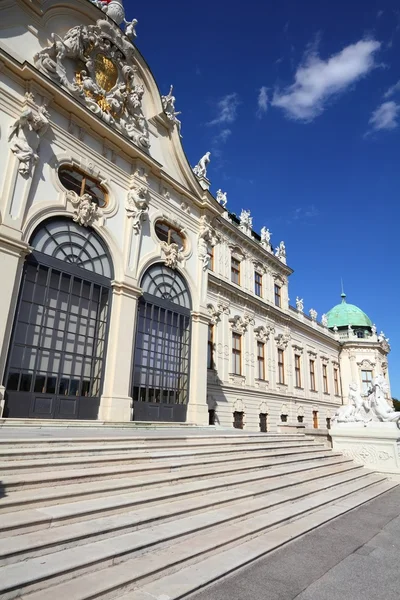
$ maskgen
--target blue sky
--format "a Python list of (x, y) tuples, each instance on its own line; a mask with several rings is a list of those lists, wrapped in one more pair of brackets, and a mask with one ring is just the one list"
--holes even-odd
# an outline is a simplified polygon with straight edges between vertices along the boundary
[(361, 307), (389, 338), (391, 343), (390, 368), (393, 395), (400, 398), (400, 330), (398, 300), (400, 193), (400, 5), (392, 0), (344, 2), (283, 0), (277, 3), (249, 0), (245, 3), (222, 0), (213, 3), (173, 2), (138, 3), (125, 0), (127, 17), (139, 19), (137, 44), (151, 68), (162, 93), (167, 93), (172, 82), (182, 120), (183, 146), (192, 165), (209, 149), (213, 154), (208, 173), (214, 194), (219, 187), (228, 193), (228, 209), (239, 214), (242, 207), (251, 210), (256, 231), (266, 224), (272, 232), (275, 246), (285, 239), (289, 265), (296, 271), (290, 279), (290, 296), (293, 304), (297, 295), (304, 298), (306, 311), (314, 307), (320, 315), (340, 301), (340, 281), (342, 277), (349, 302)]

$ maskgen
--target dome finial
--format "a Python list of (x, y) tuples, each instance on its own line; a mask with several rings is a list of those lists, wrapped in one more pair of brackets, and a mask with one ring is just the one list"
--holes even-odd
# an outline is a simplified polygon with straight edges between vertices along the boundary
[(342, 294), (341, 292), (342, 303), (346, 303), (346, 295), (344, 291), (343, 279), (341, 277), (341, 284)]

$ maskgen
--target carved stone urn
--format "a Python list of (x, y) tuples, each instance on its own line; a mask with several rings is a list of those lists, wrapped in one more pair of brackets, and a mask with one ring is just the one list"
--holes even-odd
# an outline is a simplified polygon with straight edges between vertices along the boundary
[(122, 0), (111, 0), (107, 7), (107, 15), (115, 21), (119, 26), (124, 21), (125, 17), (125, 12)]

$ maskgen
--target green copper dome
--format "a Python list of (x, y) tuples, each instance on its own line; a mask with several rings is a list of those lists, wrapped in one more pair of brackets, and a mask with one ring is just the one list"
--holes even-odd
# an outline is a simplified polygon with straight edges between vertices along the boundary
[(356, 327), (372, 327), (373, 323), (365, 313), (361, 309), (356, 306), (346, 302), (346, 294), (342, 293), (342, 303), (335, 306), (327, 313), (328, 324), (328, 328), (341, 327), (347, 327), (350, 325)]

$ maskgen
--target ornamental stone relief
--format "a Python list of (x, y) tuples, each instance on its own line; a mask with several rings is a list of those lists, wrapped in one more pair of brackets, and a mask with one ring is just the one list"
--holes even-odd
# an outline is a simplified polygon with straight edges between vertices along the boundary
[(163, 241), (160, 245), (164, 256), (164, 262), (166, 266), (171, 268), (175, 270), (184, 259), (183, 254), (179, 250), (178, 244), (174, 243), (169, 244)]
[(74, 211), (73, 221), (84, 227), (92, 225), (95, 220), (101, 218), (103, 213), (95, 202), (93, 202), (92, 197), (86, 193), (80, 196), (73, 191), (67, 191), (66, 196), (67, 200), (71, 203), (75, 210)]
[(206, 215), (203, 215), (200, 220), (200, 225), (198, 243), (198, 255), (200, 260), (202, 261), (203, 269), (205, 271), (209, 268), (210, 258), (209, 249), (215, 247), (221, 240), (221, 236), (212, 226), (209, 219)]
[(49, 127), (49, 120), (50, 116), (45, 105), (39, 106), (34, 102), (32, 94), (26, 94), (26, 101), (27, 105), (20, 116), (11, 127), (8, 139), (11, 145), (11, 150), (17, 158), (19, 162), (19, 171), (23, 176), (28, 177), (31, 175), (33, 167), (38, 162), (38, 151), (41, 139), (42, 139)]
[(132, 218), (132, 224), (135, 235), (140, 233), (142, 221), (146, 219), (148, 215), (149, 205), (149, 192), (147, 187), (143, 185), (134, 185), (128, 193), (126, 203), (126, 210), (128, 218)]
[(229, 321), (232, 331), (241, 335), (243, 335), (247, 331), (249, 324), (254, 324), (254, 318), (250, 315), (245, 313), (242, 317), (237, 315), (229, 319)]
[(269, 340), (271, 333), (272, 335), (275, 331), (273, 327), (268, 325), (269, 326), (260, 326), (254, 329), (256, 340), (265, 343)]
[(219, 301), (216, 306), (210, 303), (207, 305), (207, 309), (210, 315), (211, 319), (211, 323), (214, 325), (218, 324), (220, 322), (222, 314), (229, 314), (230, 312), (229, 305)]
[(148, 124), (143, 114), (142, 103), (145, 90), (143, 84), (137, 79), (137, 69), (133, 65), (135, 57), (134, 47), (115, 24), (106, 20), (100, 20), (94, 25), (81, 25), (73, 27), (62, 38), (52, 33), (52, 44), (36, 54), (34, 58), (36, 67), (63, 86), (67, 91), (101, 119), (115, 128), (138, 145), (146, 149), (150, 147)]

